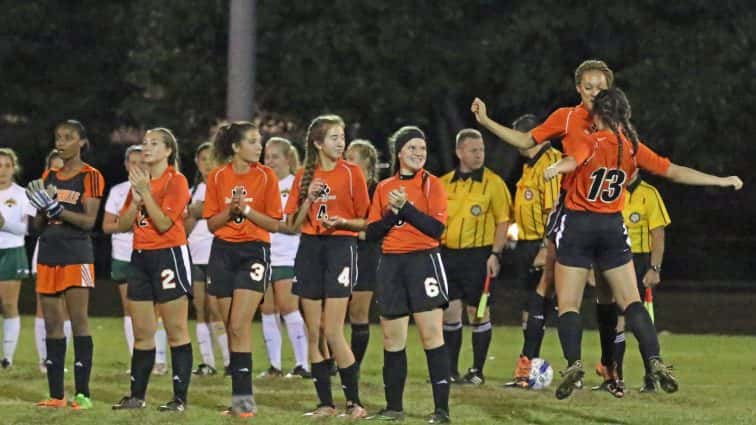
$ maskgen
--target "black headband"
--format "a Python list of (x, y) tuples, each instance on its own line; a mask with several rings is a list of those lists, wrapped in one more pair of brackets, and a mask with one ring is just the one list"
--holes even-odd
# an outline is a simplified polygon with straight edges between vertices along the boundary
[(425, 140), (425, 136), (423, 132), (418, 129), (411, 128), (403, 132), (396, 138), (395, 143), (395, 153), (398, 154), (402, 149), (405, 144), (409, 141), (415, 138), (419, 138)]

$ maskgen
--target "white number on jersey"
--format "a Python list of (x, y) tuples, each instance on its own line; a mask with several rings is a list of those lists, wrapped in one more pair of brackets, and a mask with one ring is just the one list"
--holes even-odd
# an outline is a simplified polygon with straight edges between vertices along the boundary
[(175, 276), (175, 272), (170, 269), (165, 269), (161, 271), (162, 287), (165, 290), (173, 289), (176, 288)]
[(350, 282), (350, 268), (348, 267), (344, 267), (344, 268), (337, 278), (338, 283), (346, 287), (349, 286)]
[(433, 277), (428, 277), (424, 282), (425, 289), (426, 293), (429, 297), (433, 298), (439, 295), (440, 289), (438, 281)]
[(257, 282), (262, 281), (265, 271), (265, 267), (263, 264), (257, 263), (253, 263), (251, 266), (250, 276), (252, 280), (257, 281)]

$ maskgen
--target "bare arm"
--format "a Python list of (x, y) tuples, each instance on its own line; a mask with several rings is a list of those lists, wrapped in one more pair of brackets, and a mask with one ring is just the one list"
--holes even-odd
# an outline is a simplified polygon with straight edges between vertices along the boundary
[(471, 110), (480, 124), (505, 142), (519, 149), (527, 149), (535, 145), (535, 143), (529, 133), (523, 133), (512, 129), (502, 125), (493, 120), (487, 115), (486, 104), (480, 98), (475, 98), (471, 106)]
[(358, 232), (365, 230), (367, 226), (367, 220), (362, 218), (346, 219), (336, 216), (327, 219), (323, 221), (323, 226), (329, 229), (333, 228), (336, 229), (348, 230)]
[(489, 255), (487, 262), (487, 271), (490, 276), (495, 277), (499, 274), (501, 266), (501, 261), (500, 256), (502, 253), (507, 241), (507, 233), (509, 225), (509, 222), (500, 222), (495, 229), (494, 240), (492, 248), (492, 253), (497, 255)]
[[(661, 267), (665, 248), (665, 229), (663, 225), (650, 230), (652, 240), (651, 245), (650, 264), (653, 266)], [(642, 282), (645, 287), (654, 287), (660, 283), (660, 272), (649, 268), (644, 277)]]
[(665, 177), (676, 183), (689, 185), (706, 186), (732, 187), (736, 190), (742, 188), (743, 183), (741, 179), (736, 176), (720, 177), (712, 175), (687, 167), (682, 166), (672, 163), (668, 169)]
[(295, 233), (299, 233), (301, 231), (301, 227), (308, 214), (310, 208), (313, 202), (307, 197), (295, 214), (287, 216), (287, 226), (289, 230)]
[(155, 229), (162, 234), (171, 228), (174, 221), (166, 214), (165, 214), (159, 204), (157, 204), (150, 191), (146, 191), (141, 194), (143, 199), (143, 204), (148, 215)]
[(111, 213), (106, 212), (104, 215), (102, 225), (102, 229), (105, 234), (111, 234), (119, 232), (119, 227), (118, 222), (120, 217)]
[(88, 198), (83, 201), (84, 213), (78, 213), (66, 210), (63, 210), (58, 217), (62, 220), (74, 225), (84, 230), (91, 230), (94, 226), (96, 219), (98, 210), (101, 202), (101, 198)]
[(119, 216), (116, 222), (117, 226), (114, 233), (120, 233), (127, 232), (131, 230), (136, 219), (138, 208), (138, 204), (136, 201), (132, 201), (122, 215)]
[(544, 177), (546, 180), (550, 180), (560, 174), (565, 174), (569, 173), (573, 171), (577, 168), (577, 162), (572, 156), (568, 156), (563, 158), (559, 161), (546, 168), (544, 172)]
[(242, 211), (241, 215), (255, 224), (269, 232), (278, 232), (280, 222), (276, 219), (254, 209), (253, 209), (247, 205)]

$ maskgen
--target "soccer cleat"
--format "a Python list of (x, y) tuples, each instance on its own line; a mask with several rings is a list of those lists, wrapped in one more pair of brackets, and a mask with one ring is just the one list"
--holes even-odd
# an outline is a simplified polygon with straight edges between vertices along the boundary
[(328, 417), (332, 417), (337, 415), (335, 407), (331, 406), (319, 406), (314, 410), (306, 413), (302, 416), (314, 417), (312, 418)]
[(232, 400), (232, 406), (220, 413), (225, 416), (232, 416), (240, 418), (250, 418), (256, 416), (257, 410), (255, 401), (253, 396), (234, 396)]
[(368, 420), (383, 421), (403, 421), (405, 415), (403, 411), (397, 411), (386, 409), (382, 409), (374, 415), (364, 418)]
[(47, 373), (47, 367), (44, 361), (41, 361), (38, 366), (40, 373), (45, 374)]
[(88, 410), (93, 408), (93, 404), (90, 398), (79, 392), (70, 403), (70, 407), (75, 410)]
[(346, 407), (345, 411), (337, 416), (341, 418), (358, 419), (364, 419), (368, 416), (365, 408), (357, 404), (353, 403), (349, 403)]
[(505, 386), (512, 387), (516, 387), (520, 388), (525, 389), (529, 388), (529, 383), (531, 368), (531, 361), (524, 355), (520, 355), (515, 369), (514, 378), (512, 382), (505, 384)]
[(279, 369), (274, 367), (275, 366), (270, 366), (267, 370), (263, 372), (258, 375), (259, 378), (270, 378), (281, 377), (283, 376), (283, 372)]
[(160, 412), (183, 412), (186, 410), (186, 406), (184, 402), (178, 398), (175, 398), (170, 401), (162, 405), (158, 406), (157, 410)]
[(642, 393), (655, 393), (657, 392), (656, 381), (652, 375), (646, 375), (643, 380), (643, 384), (639, 390)]
[(152, 373), (153, 375), (160, 376), (166, 375), (168, 371), (168, 368), (166, 363), (156, 363), (153, 368)]
[(485, 383), (485, 379), (482, 373), (476, 369), (470, 368), (466, 374), (461, 378), (461, 383), (465, 384), (476, 385), (481, 385)]
[(63, 408), (67, 407), (67, 402), (63, 399), (59, 399), (52, 398), (45, 400), (35, 403), (36, 407), (47, 408)]
[(649, 360), (649, 366), (652, 376), (659, 382), (659, 386), (667, 393), (674, 393), (680, 388), (676, 378), (672, 375), (671, 370), (672, 368), (663, 364), (661, 360), (657, 358), (653, 358)]
[(193, 371), (192, 372), (194, 375), (205, 376), (215, 375), (217, 372), (215, 368), (207, 364), (203, 363), (202, 363), (197, 366), (197, 368)]
[(449, 377), (449, 382), (452, 384), (460, 384), (462, 383), (462, 379), (459, 373), (455, 371), (451, 373)]
[(311, 372), (307, 370), (301, 365), (297, 365), (292, 371), (286, 374), (285, 378), (296, 378), (311, 379), (312, 377)]
[(442, 409), (436, 409), (434, 413), (429, 417), (427, 423), (432, 424), (452, 423), (451, 422), (448, 412)]
[(582, 366), (582, 361), (577, 360), (565, 370), (561, 372), (563, 378), (562, 381), (557, 388), (555, 394), (556, 398), (560, 400), (570, 396), (575, 388), (575, 382), (582, 380), (585, 373)]
[(228, 377), (232, 376), (232, 373), (230, 365), (225, 365), (224, 368), (224, 377)]
[(144, 400), (134, 397), (129, 396), (125, 396), (117, 403), (112, 405), (112, 410), (142, 409), (146, 407), (146, 403)]
[(600, 385), (590, 388), (594, 391), (607, 391), (615, 397), (620, 398), (624, 397), (624, 383), (619, 378), (616, 372), (616, 366), (613, 364), (610, 368), (600, 363), (596, 365), (595, 371), (598, 376), (602, 377), (603, 381)]
[(0, 362), (0, 367), (2, 367), (2, 369), (7, 369), (11, 367), (11, 363), (7, 358), (3, 358)]

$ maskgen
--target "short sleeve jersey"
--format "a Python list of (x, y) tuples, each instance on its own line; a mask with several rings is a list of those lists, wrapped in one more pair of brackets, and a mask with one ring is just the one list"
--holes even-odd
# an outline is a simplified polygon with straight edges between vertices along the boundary
[(632, 244), (632, 253), (650, 253), (652, 248), (652, 239), (650, 235), (650, 231), (657, 228), (667, 226), (672, 223), (663, 200), (657, 189), (639, 178), (632, 184), (627, 186), (627, 193), (623, 210), (623, 216)]
[(15, 183), (12, 183), (8, 188), (0, 190), (0, 212), (4, 220), (4, 224), (0, 230), (0, 249), (20, 247), (24, 247), (24, 237), (27, 231), (28, 217), (32, 217), (36, 215), (36, 209), (32, 206), (27, 197), (24, 188)]
[[(188, 237), (188, 242), (193, 264), (202, 265), (208, 264), (211, 247), (213, 238), (213, 234), (209, 231), (206, 219), (202, 218), (197, 220), (194, 227)], [(204, 202), (206, 191), (206, 183), (200, 182), (191, 191), (191, 203)]]
[[(111, 234), (112, 258), (121, 261), (130, 261), (133, 244), (133, 235), (131, 231)], [(105, 205), (105, 212), (117, 216), (121, 210), (129, 193), (131, 187), (129, 181), (125, 181), (114, 186), (110, 190)]]
[[(282, 266), (294, 266), (294, 260), (298, 249), (299, 241), (299, 235), (289, 235), (281, 233), (275, 233), (271, 235), (271, 265), (275, 267)], [(289, 175), (279, 180), (279, 191), (282, 205), (286, 204), (289, 198), (294, 180), (294, 175)]]
[[(366, 218), (370, 203), (365, 177), (361, 168), (342, 159), (339, 159), (332, 170), (328, 171), (323, 170), (319, 167), (315, 169), (313, 179), (319, 178), (325, 181), (326, 185), (320, 197), (312, 203), (301, 228), (301, 233), (309, 235), (347, 236), (357, 236), (357, 232), (340, 229), (326, 229), (321, 222), (329, 217), (340, 217), (345, 219)], [(293, 215), (298, 209), (298, 203), (301, 181), (304, 170), (300, 169), (296, 174), (285, 209), (285, 215)]]
[[(388, 198), (389, 193), (395, 189), (404, 188), (407, 195), (407, 199), (417, 210), (446, 225), (447, 221), (447, 193), (441, 180), (424, 170), (420, 170), (415, 175), (408, 179), (396, 175), (381, 181), (377, 186), (373, 198), (368, 219), (369, 223), (379, 221), (390, 208)], [(439, 241), (424, 233), (408, 222), (400, 221), (397, 225), (393, 226), (384, 237), (382, 243), (382, 252), (390, 254), (404, 253), (432, 249), (439, 246)]]
[[(272, 169), (259, 163), (250, 164), (248, 172), (240, 174), (235, 172), (231, 163), (213, 169), (208, 176), (203, 216), (206, 220), (219, 213), (227, 207), (235, 196), (240, 196), (242, 200), (242, 208), (248, 207), (277, 220), (282, 219), (282, 210), (278, 188), (278, 180)], [(246, 242), (253, 241), (270, 242), (270, 233), (248, 219), (239, 217), (229, 221), (214, 232), (215, 237), (230, 242)]]
[(547, 181), (544, 177), (544, 172), (547, 167), (559, 161), (562, 157), (561, 153), (550, 147), (546, 146), (538, 152), (538, 154), (523, 165), (523, 172), (516, 186), (514, 215), (518, 228), (518, 240), (532, 241), (542, 239), (544, 235), (546, 216), (558, 201), (561, 176)]

